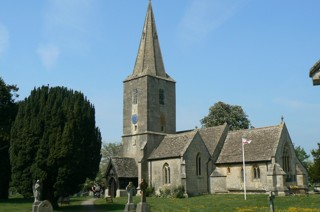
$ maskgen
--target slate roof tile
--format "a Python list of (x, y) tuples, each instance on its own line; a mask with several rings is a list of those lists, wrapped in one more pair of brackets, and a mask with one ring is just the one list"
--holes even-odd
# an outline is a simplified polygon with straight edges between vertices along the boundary
[(198, 131), (194, 130), (188, 132), (176, 134), (170, 134), (166, 136), (158, 147), (152, 153), (149, 158), (149, 160), (167, 158), (178, 157), (183, 155), (186, 149), (189, 145), (197, 132)]
[(111, 162), (117, 174), (118, 178), (125, 177), (138, 177), (138, 169), (134, 158), (120, 157), (113, 157), (111, 158), (112, 162)]
[(271, 157), (275, 155), (275, 152), (279, 142), (282, 129), (282, 125), (273, 126), (260, 128), (249, 129), (245, 130), (231, 131), (228, 134), (221, 152), (219, 157), (217, 161), (218, 164), (227, 163), (238, 163), (242, 162), (242, 137), (252, 141), (251, 143), (244, 146), (245, 157), (245, 161), (249, 162), (262, 161), (266, 161), (271, 160)]

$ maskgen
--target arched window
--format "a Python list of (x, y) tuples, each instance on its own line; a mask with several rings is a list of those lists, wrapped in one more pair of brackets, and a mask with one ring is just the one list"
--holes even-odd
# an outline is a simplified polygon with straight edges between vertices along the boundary
[(200, 153), (198, 153), (196, 159), (196, 174), (197, 176), (201, 176), (201, 157)]
[(227, 173), (230, 174), (231, 172), (231, 170), (229, 166), (227, 169)]
[(290, 162), (291, 164), (290, 149), (288, 145), (289, 144), (286, 144), (283, 150), (282, 161), (282, 167), (284, 171), (286, 174), (286, 181), (289, 182), (293, 181), (293, 180), (292, 176), (293, 177), (290, 172), (291, 171)]
[(260, 170), (258, 165), (254, 165), (253, 168), (253, 178), (256, 179), (260, 179)]
[(170, 174), (170, 168), (168, 164), (166, 162), (163, 167), (163, 183), (165, 184), (169, 184), (171, 183)]
[(282, 166), (283, 170), (287, 173), (285, 174), (289, 174), (290, 170), (290, 151), (288, 146), (286, 145), (284, 148), (282, 157), (283, 167)]

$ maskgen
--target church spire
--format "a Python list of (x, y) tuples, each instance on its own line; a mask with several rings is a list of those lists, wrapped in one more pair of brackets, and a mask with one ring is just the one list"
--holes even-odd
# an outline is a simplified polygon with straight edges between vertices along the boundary
[(151, 1), (149, 0), (149, 3), (147, 13), (145, 19), (142, 35), (138, 52), (134, 68), (133, 73), (130, 77), (135, 77), (144, 75), (148, 75), (166, 78), (170, 77), (166, 74), (162, 58), (159, 42), (156, 27)]

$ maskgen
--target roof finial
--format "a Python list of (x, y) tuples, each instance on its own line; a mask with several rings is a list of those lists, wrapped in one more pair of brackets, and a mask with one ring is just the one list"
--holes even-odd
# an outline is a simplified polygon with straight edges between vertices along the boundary
[(283, 123), (284, 119), (283, 114), (281, 117), (281, 123)]

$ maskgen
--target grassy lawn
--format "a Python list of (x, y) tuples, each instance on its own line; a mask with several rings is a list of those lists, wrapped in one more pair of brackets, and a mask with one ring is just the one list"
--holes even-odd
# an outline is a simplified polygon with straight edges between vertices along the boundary
[[(148, 198), (147, 201), (150, 205), (153, 212), (188, 212), (194, 211), (198, 212), (227, 211), (269, 211), (268, 195), (248, 195), (245, 201), (242, 195), (220, 194), (222, 195), (206, 195), (184, 199), (151, 198)], [(320, 195), (311, 195), (307, 196), (296, 196), (276, 197), (275, 202), (275, 207), (276, 211), (287, 211), (298, 212), (302, 211), (315, 212), (320, 212)], [(109, 203), (107, 206), (107, 211), (111, 211), (118, 212), (123, 211), (127, 198), (115, 198), (113, 204)], [(97, 200), (94, 204), (106, 204), (103, 200)], [(133, 202), (137, 203), (141, 200), (137, 197), (135, 197)]]
[[(224, 194), (222, 195), (206, 195), (183, 199), (161, 198), (148, 198), (147, 200), (151, 208), (152, 212), (189, 212), (193, 211), (197, 212), (228, 211), (236, 211), (243, 212), (256, 211), (260, 212), (269, 211), (268, 195), (248, 195), (246, 202), (243, 198), (243, 195), (238, 195)], [(308, 196), (298, 196), (276, 197), (275, 200), (275, 207), (276, 211), (307, 212), (320, 212), (320, 195), (310, 195)], [(6, 201), (0, 201), (0, 211), (11, 212), (31, 212), (33, 199), (13, 198)], [(95, 204), (95, 212), (103, 211), (122, 212), (126, 204), (127, 198), (124, 197), (120, 198), (115, 198), (113, 203), (106, 203), (104, 199), (96, 199)], [(81, 197), (79, 198), (72, 198), (70, 205), (63, 205), (59, 211), (87, 211), (85, 207), (80, 203), (90, 197)], [(140, 197), (135, 197), (133, 202), (137, 204), (140, 200)]]

